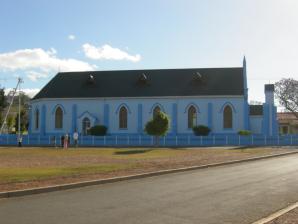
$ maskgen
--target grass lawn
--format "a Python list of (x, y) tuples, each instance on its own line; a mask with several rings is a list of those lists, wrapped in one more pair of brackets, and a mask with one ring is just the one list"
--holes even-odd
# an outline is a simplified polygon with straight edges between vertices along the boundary
[(0, 191), (13, 190), (59, 184), (96, 179), (135, 174), (156, 171), (166, 169), (178, 168), (196, 165), (203, 165), (207, 164), (248, 158), (285, 152), (291, 149), (279, 148), (248, 148), (244, 149), (228, 148), (149, 148), (81, 148), (64, 150), (60, 148), (35, 148), (0, 147)]

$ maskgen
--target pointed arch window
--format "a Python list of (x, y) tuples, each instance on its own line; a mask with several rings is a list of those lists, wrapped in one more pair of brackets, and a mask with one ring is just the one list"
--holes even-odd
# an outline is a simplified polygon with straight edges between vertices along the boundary
[(36, 109), (35, 114), (35, 129), (39, 129), (39, 111), (40, 110)]
[(85, 117), (82, 121), (82, 131), (83, 135), (88, 135), (88, 132), (91, 126), (91, 123), (89, 118)]
[(58, 129), (62, 129), (63, 127), (63, 112), (61, 108), (62, 107), (57, 107), (56, 111), (55, 112), (55, 128)]
[(122, 106), (120, 109), (119, 114), (119, 128), (122, 129), (126, 129), (127, 127), (127, 115), (128, 115), (126, 107)]
[(161, 110), (162, 109), (158, 106), (156, 106), (153, 111), (153, 119)]
[(190, 106), (188, 110), (188, 128), (193, 128), (196, 124), (197, 126), (197, 111), (195, 107), (194, 106)]
[(226, 129), (231, 129), (233, 126), (233, 112), (231, 106), (227, 105), (224, 109), (223, 114), (223, 128)]

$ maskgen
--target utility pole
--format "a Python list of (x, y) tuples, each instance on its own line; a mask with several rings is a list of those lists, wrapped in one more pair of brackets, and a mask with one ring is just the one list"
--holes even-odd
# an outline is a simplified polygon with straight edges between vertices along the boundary
[(19, 76), (18, 80), (19, 86), (19, 96), (18, 94), (19, 98), (19, 100), (18, 104), (19, 102), (18, 109), (18, 139), (20, 139), (21, 135), (21, 119), (20, 121), (21, 115), (20, 117), (21, 109), (21, 86), (22, 80)]
[(18, 78), (18, 81), (16, 87), (13, 89), (12, 98), (7, 111), (5, 115), (5, 117), (0, 129), (0, 134), (2, 134), (3, 129), (6, 124), (7, 118), (9, 113), (14, 100), (14, 98), (19, 87), (19, 113), (18, 117), (19, 122), (18, 135), (19, 133), (18, 137), (20, 137), (20, 84), (24, 81), (20, 78)]

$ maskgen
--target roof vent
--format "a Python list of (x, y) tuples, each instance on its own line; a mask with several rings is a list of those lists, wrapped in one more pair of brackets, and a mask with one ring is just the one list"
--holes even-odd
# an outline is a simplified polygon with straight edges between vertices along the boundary
[(195, 77), (197, 80), (201, 80), (202, 79), (202, 75), (198, 72), (197, 71)]
[(193, 77), (193, 81), (198, 82), (198, 83), (202, 82), (203, 78), (203, 76), (198, 72), (196, 72)]
[(139, 79), (141, 80), (139, 81), (147, 81), (147, 77), (143, 72), (142, 74)]
[(87, 79), (87, 84), (89, 84), (90, 85), (95, 84), (95, 80), (93, 75), (90, 74)]
[(148, 79), (146, 75), (143, 73), (139, 76), (138, 81), (138, 83), (144, 85), (148, 83)]

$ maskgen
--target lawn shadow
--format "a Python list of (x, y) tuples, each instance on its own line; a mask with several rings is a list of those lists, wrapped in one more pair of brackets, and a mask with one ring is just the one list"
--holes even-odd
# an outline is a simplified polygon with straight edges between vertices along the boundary
[(115, 155), (128, 155), (139, 154), (146, 153), (152, 151), (152, 149), (141, 149), (137, 150), (133, 150), (119, 151), (114, 152)]

